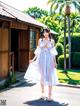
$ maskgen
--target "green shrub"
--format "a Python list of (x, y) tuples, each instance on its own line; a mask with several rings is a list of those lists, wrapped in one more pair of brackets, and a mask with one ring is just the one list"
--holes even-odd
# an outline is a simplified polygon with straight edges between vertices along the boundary
[(16, 82), (16, 73), (14, 71), (12, 75), (11, 82), (12, 84)]
[(6, 87), (4, 85), (0, 85), (0, 90), (2, 90)]
[[(77, 34), (76, 34), (72, 36), (71, 37), (71, 52), (80, 52), (80, 33), (79, 33)], [(59, 38), (58, 42), (64, 44), (64, 36), (61, 35)], [(68, 36), (66, 36), (66, 47), (68, 50)]]
[(66, 49), (66, 54), (69, 54), (69, 49)]
[[(71, 56), (71, 65), (74, 69), (74, 67), (80, 68), (80, 58), (79, 60), (80, 56), (80, 33), (74, 33), (72, 37), (71, 35), (71, 53), (72, 51)], [(69, 51), (68, 38), (68, 34), (66, 37), (66, 52), (68, 55)], [(63, 44), (64, 44), (64, 36), (62, 35), (60, 36), (58, 41)]]
[[(60, 68), (64, 68), (64, 55), (62, 55), (58, 57), (58, 67)], [(67, 65), (66, 65), (68, 69), (68, 64), (69, 56), (70, 55), (66, 54), (66, 61)]]
[(69, 49), (69, 44), (67, 44), (66, 47), (66, 49)]
[(54, 39), (55, 43), (59, 42), (58, 41), (58, 39), (59, 35), (56, 36), (55, 34), (54, 37), (51, 33), (51, 38)]
[[(72, 37), (71, 35), (71, 51), (74, 52), (80, 52), (80, 33), (77, 34), (76, 32), (75, 35), (74, 33)], [(58, 42), (64, 45), (64, 36), (62, 34), (59, 38)], [(68, 36), (66, 36), (66, 46), (68, 43)], [(76, 49), (76, 47), (77, 47), (77, 48)]]
[[(80, 68), (80, 52), (72, 52), (71, 55), (71, 67), (76, 68)], [(58, 57), (58, 67), (60, 68), (64, 68), (64, 55), (62, 55)], [(66, 57), (67, 67), (68, 68), (69, 55), (67, 53)]]
[(77, 36), (72, 36), (71, 39), (71, 52), (80, 52), (80, 36), (76, 35)]
[(6, 87), (8, 87), (12, 84), (16, 83), (16, 73), (14, 72), (10, 72), (8, 77), (7, 77), (5, 82), (4, 85)]
[(64, 48), (62, 44), (61, 43), (57, 43), (56, 45), (56, 49), (58, 53), (58, 56), (62, 55), (63, 53)]
[[(58, 42), (62, 44), (63, 46), (64, 44), (64, 36), (62, 34), (59, 38)], [(68, 44), (68, 36), (66, 36), (66, 44)]]
[(67, 44), (66, 47), (66, 54), (69, 54), (69, 44)]
[(71, 61), (72, 67), (74, 67), (78, 68), (79, 67), (80, 69), (80, 52), (72, 52), (71, 55)]

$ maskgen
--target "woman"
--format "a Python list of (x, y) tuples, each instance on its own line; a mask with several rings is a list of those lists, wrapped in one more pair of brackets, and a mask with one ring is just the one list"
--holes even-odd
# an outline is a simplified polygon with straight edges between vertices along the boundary
[[(39, 79), (41, 86), (42, 98), (44, 98), (44, 86), (47, 85), (49, 90), (48, 95), (48, 96), (47, 100), (50, 101), (51, 101), (52, 91), (52, 86), (58, 84), (58, 80), (55, 68), (56, 66), (56, 61), (55, 56), (57, 53), (54, 48), (53, 53), (52, 50), (54, 47), (53, 41), (50, 37), (50, 30), (48, 29), (44, 29), (43, 32), (42, 36), (43, 35), (41, 39), (39, 39), (38, 44), (38, 46), (35, 52), (35, 56), (31, 61), (30, 59), (30, 64), (28, 69), (29, 69), (27, 73), (30, 73), (30, 70), (33, 69), (36, 71), (31, 70), (33, 71), (32, 77), (31, 75), (32, 80), (34, 79), (38, 81)], [(25, 78), (28, 77), (29, 79), (29, 74), (25, 74)], [(35, 68), (30, 68), (33, 67)]]

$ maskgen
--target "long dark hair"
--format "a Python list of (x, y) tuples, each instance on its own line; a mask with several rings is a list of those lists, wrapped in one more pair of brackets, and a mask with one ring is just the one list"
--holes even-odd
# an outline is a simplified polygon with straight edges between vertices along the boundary
[(41, 33), (41, 37), (43, 41), (44, 33), (45, 32), (49, 33), (49, 37), (51, 41), (51, 36), (50, 29), (48, 28), (46, 28), (42, 30)]

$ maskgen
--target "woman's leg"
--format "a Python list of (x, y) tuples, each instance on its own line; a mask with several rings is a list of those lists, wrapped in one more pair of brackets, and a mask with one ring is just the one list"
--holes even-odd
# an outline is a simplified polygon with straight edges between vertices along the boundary
[(41, 87), (41, 92), (43, 99), (44, 97), (44, 82), (43, 84), (44, 80), (44, 79), (42, 71), (41, 72), (41, 79), (40, 83)]
[(48, 86), (48, 92), (49, 90), (48, 95), (48, 99), (51, 100), (52, 92), (52, 86)]
[(42, 97), (44, 97), (44, 86), (41, 82), (41, 89)]

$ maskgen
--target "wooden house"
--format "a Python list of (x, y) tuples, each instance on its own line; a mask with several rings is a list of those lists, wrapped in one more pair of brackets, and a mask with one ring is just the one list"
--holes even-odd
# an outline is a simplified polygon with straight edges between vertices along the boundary
[(40, 34), (40, 30), (42, 26), (43, 28), (43, 24), (42, 24), (38, 22), (33, 18), (26, 14), (25, 14), (18, 10), (0, 1), (0, 78), (6, 77), (8, 75), (9, 71), (13, 70), (14, 71), (25, 71), (28, 65), (29, 59), (30, 58), (32, 58), (34, 49), (36, 48), (37, 42), (39, 38)]
[(25, 71), (27, 68), (29, 60), (29, 58), (32, 58), (34, 53), (33, 54), (35, 47), (36, 49), (36, 47), (40, 34), (41, 27), (45, 27), (45, 25), (42, 25), (44, 24), (38, 22), (33, 18), (26, 14), (25, 14), (18, 10), (0, 1), (0, 78), (3, 78), (7, 76), (10, 71)]

